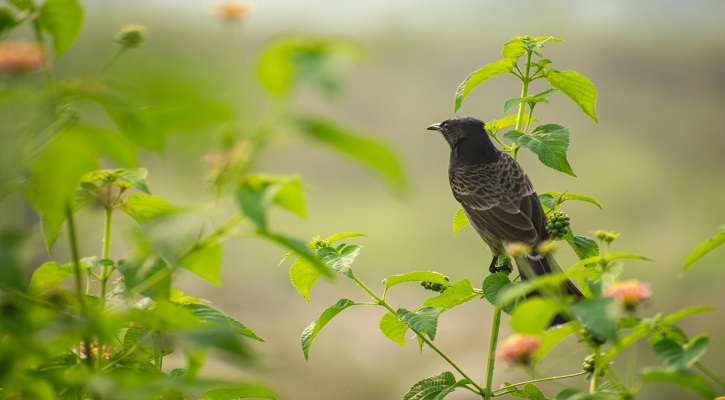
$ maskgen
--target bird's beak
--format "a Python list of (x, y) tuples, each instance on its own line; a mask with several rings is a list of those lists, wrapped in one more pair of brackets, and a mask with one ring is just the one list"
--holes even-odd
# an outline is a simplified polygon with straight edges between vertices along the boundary
[(433, 124), (425, 128), (428, 130), (441, 131), (441, 129), (440, 124)]

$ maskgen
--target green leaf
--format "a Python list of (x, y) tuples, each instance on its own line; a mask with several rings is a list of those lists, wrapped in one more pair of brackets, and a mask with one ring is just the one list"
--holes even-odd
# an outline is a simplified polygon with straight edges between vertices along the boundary
[(379, 327), (384, 336), (400, 346), (404, 347), (406, 346), (405, 335), (410, 328), (394, 314), (388, 311), (381, 319), (379, 323)]
[(597, 242), (593, 239), (586, 236), (572, 235), (570, 230), (569, 232), (565, 237), (567, 242), (572, 248), (575, 252), (578, 258), (582, 260), (597, 256), (599, 253), (599, 248)]
[(658, 369), (651, 368), (645, 370), (641, 378), (642, 383), (649, 383), (656, 382), (674, 384), (689, 389), (698, 394), (703, 398), (709, 400), (714, 399), (717, 394), (708, 381), (698, 375), (688, 372), (681, 372)]
[(455, 94), (455, 101), (454, 112), (458, 111), (464, 100), (472, 90), (485, 81), (495, 76), (511, 72), (517, 60), (510, 58), (506, 58), (488, 64), (469, 75), (458, 87)]
[(614, 252), (608, 253), (602, 257), (598, 256), (594, 256), (587, 258), (581, 260), (572, 266), (568, 270), (573, 271), (584, 266), (591, 264), (599, 263), (603, 261), (607, 263), (619, 259), (632, 259), (646, 261), (653, 261), (648, 257), (632, 253), (624, 252)]
[(62, 55), (70, 46), (74, 41), (80, 32), (83, 20), (83, 8), (77, 0), (46, 0), (40, 10), (38, 20), (41, 26), (49, 32), (53, 36), (56, 57)]
[(502, 52), (502, 56), (507, 59), (517, 59), (526, 52), (527, 48), (523, 41), (524, 37), (520, 36), (515, 36), (510, 40), (503, 45)]
[(696, 247), (687, 257), (680, 272), (680, 277), (697, 261), (705, 255), (725, 243), (725, 226), (721, 226), (718, 233), (714, 236)]
[(297, 239), (286, 236), (265, 231), (260, 231), (256, 233), (266, 239), (278, 244), (291, 251), (283, 260), (283, 262), (290, 257), (296, 255), (303, 258), (320, 271), (322, 275), (329, 277), (333, 276), (332, 275), (327, 266), (320, 261), (317, 256), (309, 249), (305, 243)]
[(571, 322), (566, 324), (560, 325), (547, 330), (540, 335), (541, 343), (539, 347), (535, 352), (534, 357), (535, 361), (541, 360), (550, 350), (563, 340), (579, 331), (577, 326)]
[(367, 236), (366, 234), (358, 232), (339, 232), (341, 233), (336, 233), (331, 235), (324, 240), (329, 244), (331, 244), (337, 241), (348, 238), (352, 237), (356, 237)]
[[(484, 279), (482, 287), (484, 294), (484, 296), (488, 302), (495, 306), (497, 305), (497, 299), (500, 291), (512, 284), (507, 275), (502, 272), (498, 272), (489, 275)], [(502, 307), (502, 310), (508, 314), (511, 314), (515, 306), (515, 303), (511, 302)]]
[(361, 251), (362, 246), (356, 245), (347, 245), (339, 251), (331, 247), (322, 247), (317, 252), (317, 256), (321, 262), (330, 268), (350, 278), (353, 278), (353, 273), (351, 267), (355, 259)]
[(504, 115), (506, 113), (514, 107), (522, 103), (523, 98), (514, 98), (507, 100), (504, 104), (503, 111)]
[(217, 286), (221, 284), (221, 280), (220, 273), (222, 265), (222, 247), (217, 243), (206, 243), (198, 247), (196, 247), (182, 258), (178, 263), (181, 267), (194, 273), (198, 276)]
[(440, 295), (427, 299), (423, 304), (423, 306), (442, 309), (442, 312), (459, 305), (474, 299), (477, 295), (474, 291), (471, 283), (468, 279), (464, 279), (453, 284), (444, 290)]
[[(517, 125), (516, 124), (518, 116), (514, 114), (515, 115), (509, 115), (496, 120), (493, 120), (485, 124), (486, 131), (490, 134), (495, 133), (506, 127)], [(528, 115), (524, 115), (523, 122), (525, 124), (530, 121), (535, 122), (539, 120), (535, 118), (530, 119)]]
[(414, 281), (421, 282), (431, 282), (447, 286), (452, 285), (442, 274), (430, 271), (415, 271), (397, 275), (388, 276), (383, 282), (385, 287), (385, 291), (394, 286), (402, 283)]
[(566, 153), (569, 145), (569, 129), (560, 125), (552, 124), (545, 124), (537, 127), (528, 135), (516, 135), (515, 142), (519, 145), (528, 149), (535, 153), (543, 164), (558, 171), (566, 173), (572, 176), (576, 176), (573, 172), (566, 157)]
[(54, 262), (46, 262), (35, 270), (31, 278), (29, 287), (31, 292), (35, 293), (39, 293), (56, 288), (62, 281), (74, 274), (74, 267), (73, 263), (69, 263), (61, 265)]
[(409, 327), (415, 331), (427, 335), (432, 340), (434, 340), (436, 334), (438, 318), (439, 314), (443, 311), (441, 308), (427, 307), (423, 307), (414, 312), (409, 311), (401, 308), (396, 311), (397, 317)]
[(435, 400), (442, 398), (438, 396), (447, 391), (452, 386), (456, 384), (455, 376), (450, 372), (447, 371), (442, 373), (429, 377), (418, 382), (410, 388), (408, 392), (404, 395), (403, 400)]
[(328, 308), (321, 313), (315, 321), (314, 321), (303, 331), (300, 339), (303, 352), (305, 359), (308, 360), (309, 356), (309, 350), (316, 336), (329, 321), (341, 312), (350, 307), (357, 304), (351, 300), (345, 299), (341, 299), (334, 305)]
[(456, 237), (458, 232), (469, 223), (468, 217), (467, 216), (462, 208), (459, 208), (454, 216), (452, 225), (453, 233), (454, 237)]
[(168, 201), (158, 196), (150, 195), (139, 193), (134, 193), (128, 197), (120, 209), (138, 222), (148, 221), (162, 215), (173, 211), (174, 209)]
[(273, 203), (302, 217), (306, 215), (301, 179), (297, 176), (282, 176), (258, 174), (253, 174), (245, 177), (237, 188), (236, 195), (237, 203), (244, 214), (256, 225), (263, 230), (267, 229), (266, 209), (268, 204)]
[(675, 370), (683, 371), (688, 369), (703, 356), (709, 345), (709, 339), (707, 335), (698, 335), (690, 341), (684, 347), (672, 340), (661, 338), (652, 343), (652, 348), (655, 355), (665, 367), (669, 367)]
[(118, 175), (117, 176), (124, 179), (130, 183), (134, 188), (146, 194), (150, 194), (150, 190), (148, 188), (146, 180), (148, 174), (148, 170), (144, 168), (130, 168), (128, 169), (118, 169), (113, 172)]
[(582, 323), (587, 328), (591, 334), (595, 335), (599, 338), (605, 339), (612, 343), (617, 342), (617, 321), (621, 313), (621, 309), (615, 299), (611, 298), (593, 298), (580, 301), (569, 306), (570, 310)]
[(497, 296), (495, 302), (496, 305), (503, 308), (507, 305), (532, 292), (538, 290), (558, 290), (567, 277), (564, 273), (553, 273), (542, 276), (540, 276), (535, 279), (513, 283), (504, 287), (500, 288)]
[(290, 279), (292, 284), (299, 293), (300, 293), (307, 303), (310, 303), (309, 294), (313, 286), (322, 274), (320, 270), (310, 263), (306, 258), (298, 257), (294, 262), (290, 268)]
[(555, 316), (562, 311), (562, 306), (554, 300), (540, 297), (533, 297), (517, 305), (514, 309), (512, 314), (511, 323), (512, 329), (518, 333), (539, 334), (545, 331), (550, 325)]
[(248, 385), (226, 388), (218, 388), (207, 391), (202, 396), (202, 400), (225, 400), (248, 399), (276, 399), (276, 396), (267, 388), (263, 386), (254, 384), (248, 384)]
[(547, 96), (556, 91), (556, 89), (549, 89), (537, 94), (533, 96), (531, 96), (531, 100), (528, 102), (531, 104), (536, 104), (540, 102), (548, 103), (548, 101)]
[(254, 333), (254, 332), (239, 321), (233, 318), (216, 308), (206, 304), (200, 303), (187, 303), (182, 305), (182, 307), (191, 311), (201, 322), (202, 326), (217, 329), (227, 329), (232, 331), (239, 335), (263, 342), (265, 341)]
[(324, 37), (309, 35), (295, 34), (280, 37), (263, 49), (257, 64), (257, 75), (264, 88), (272, 95), (279, 96), (287, 95), (296, 84), (306, 81), (311, 83), (326, 94), (335, 94), (339, 89), (340, 83), (337, 77), (340, 61), (345, 59), (354, 61), (362, 59), (365, 53), (364, 48), (357, 42), (347, 38), (330, 36)]
[(6, 8), (0, 8), (0, 35), (2, 35), (4, 31), (10, 30), (12, 28), (17, 24), (14, 13)]
[(699, 313), (706, 312), (714, 311), (715, 308), (708, 306), (693, 306), (676, 311), (667, 316), (662, 319), (662, 323), (665, 325), (669, 325), (679, 320)]
[(297, 126), (304, 133), (314, 139), (338, 151), (359, 161), (380, 175), (394, 192), (403, 193), (409, 188), (408, 178), (401, 163), (392, 149), (381, 141), (372, 138), (318, 117), (304, 116), (296, 119)]
[(582, 111), (596, 122), (598, 122), (595, 109), (597, 97), (597, 91), (593, 83), (586, 76), (574, 71), (559, 71), (554, 68), (549, 68), (544, 77), (553, 87), (560, 90), (576, 103), (582, 110)]
[(587, 202), (596, 206), (600, 209), (602, 209), (601, 204), (597, 200), (590, 196), (574, 193), (567, 192), (559, 193), (561, 192), (549, 191), (551, 192), (546, 192), (539, 195), (540, 201), (547, 207), (552, 210), (555, 210), (559, 204), (562, 204), (566, 201), (573, 200)]
[[(526, 383), (522, 389), (518, 389), (514, 391), (506, 392), (511, 396), (517, 398), (529, 399), (534, 400), (549, 400), (536, 386), (530, 383)], [(507, 389), (511, 387), (506, 387)]]

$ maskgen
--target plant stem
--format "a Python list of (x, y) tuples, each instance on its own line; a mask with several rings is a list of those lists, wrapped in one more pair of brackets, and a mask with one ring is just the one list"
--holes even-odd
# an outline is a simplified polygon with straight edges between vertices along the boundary
[[(528, 94), (528, 86), (530, 82), (530, 72), (531, 66), (532, 52), (527, 50), (527, 56), (525, 70), (524, 74), (522, 78), (522, 84), (521, 99), (525, 98)], [(516, 130), (521, 131), (523, 123), (524, 116), (526, 103), (519, 103), (519, 108), (516, 123)]]
[(109, 70), (112, 66), (116, 64), (125, 53), (129, 49), (125, 46), (121, 46), (116, 52), (92, 78), (91, 81), (94, 81), (98, 79)]
[(698, 361), (694, 363), (694, 366), (704, 374), (717, 383), (721, 386), (725, 388), (725, 380), (704, 366), (701, 362)]
[(594, 361), (595, 369), (592, 375), (590, 383), (589, 393), (593, 394), (597, 392), (599, 388), (601, 373), (601, 366), (602, 360), (600, 350), (602, 346), (596, 345), (598, 346), (594, 346)]
[[(82, 275), (80, 261), (80, 255), (75, 226), (72, 206), (69, 201), (66, 205), (66, 211), (67, 223), (69, 235), (70, 247), (74, 268), (74, 275), (76, 286), (76, 290), (77, 298), (81, 312), (81, 316), (84, 318), (88, 318), (88, 310), (85, 301), (85, 297), (82, 285)], [(85, 349), (86, 357), (86, 361), (91, 368), (93, 365), (91, 342), (86, 336), (82, 339)]]
[(493, 377), (495, 364), (495, 357), (500, 327), (502, 309), (498, 307), (495, 307), (494, 312), (491, 331), (491, 335), (489, 345), (489, 350), (486, 369), (486, 390), (484, 394), (484, 400), (490, 400), (494, 393), (491, 389), (493, 381)]
[(551, 377), (541, 378), (520, 382), (515, 383), (505, 387), (493, 391), (494, 394), (499, 395), (509, 393), (505, 391), (507, 390), (522, 385), (533, 383), (563, 379), (580, 376), (585, 374), (588, 372), (582, 371), (570, 374)]
[[(486, 389), (482, 388), (471, 379), (463, 370), (435, 345), (434, 345), (432, 341), (423, 334), (412, 328), (411, 329), (421, 340), (448, 363), (464, 378), (471, 382), (471, 384), (477, 389), (479, 394), (486, 393)], [(386, 308), (390, 312), (395, 315), (397, 315), (396, 310), (391, 307), (385, 300), (380, 297), (368, 287), (358, 278), (353, 273), (352, 279), (366, 292), (378, 302), (382, 306)]]

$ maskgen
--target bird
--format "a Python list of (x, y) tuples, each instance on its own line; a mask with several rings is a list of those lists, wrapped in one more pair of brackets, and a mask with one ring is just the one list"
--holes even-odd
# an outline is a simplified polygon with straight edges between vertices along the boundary
[[(523, 257), (514, 257), (520, 277), (524, 280), (562, 271), (550, 253), (542, 254), (537, 251), (539, 244), (551, 240), (551, 236), (546, 230), (547, 218), (533, 185), (520, 164), (508, 154), (501, 151), (495, 146), (485, 128), (485, 124), (481, 119), (460, 116), (448, 119), (440, 123), (430, 125), (426, 129), (440, 132), (450, 146), (449, 181), (454, 198), (459, 202), (472, 227), (489, 247), (493, 256), (489, 269), (492, 273), (498, 269), (497, 261), (510, 245), (524, 244), (531, 251)], [(580, 290), (567, 279), (562, 285), (565, 292), (579, 299), (584, 297)], [(567, 321), (563, 316), (557, 315), (551, 325), (558, 325)]]

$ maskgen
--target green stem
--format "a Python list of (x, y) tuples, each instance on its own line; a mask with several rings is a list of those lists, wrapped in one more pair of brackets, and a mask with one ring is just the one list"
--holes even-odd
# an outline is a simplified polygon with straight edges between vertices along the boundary
[(699, 361), (694, 363), (694, 366), (704, 374), (717, 383), (721, 386), (725, 388), (725, 380), (707, 368), (700, 362)]
[[(79, 247), (77, 240), (77, 235), (74, 220), (73, 210), (69, 201), (66, 205), (66, 214), (68, 230), (69, 234), (70, 248), (73, 261), (75, 282), (76, 286), (76, 293), (82, 317), (88, 318), (88, 310), (85, 301), (85, 297), (83, 289)], [(86, 356), (86, 361), (91, 368), (94, 365), (91, 345), (91, 341), (85, 336), (82, 340), (85, 348)]]
[[(532, 52), (527, 50), (527, 55), (525, 71), (522, 80), (522, 84), (521, 99), (525, 98), (528, 94), (528, 86), (530, 82), (530, 72), (531, 66)], [(516, 130), (520, 131), (523, 124), (523, 122), (526, 104), (524, 103), (520, 103), (517, 117), (516, 126)]]
[(496, 390), (492, 392), (498, 396), (503, 394), (507, 394), (506, 390), (519, 386), (534, 383), (564, 379), (580, 376), (585, 374), (588, 372), (582, 371), (570, 374), (551, 377), (541, 378), (520, 382), (518, 382)]
[(486, 370), (486, 390), (484, 394), (484, 400), (490, 400), (494, 393), (491, 389), (493, 381), (493, 377), (495, 364), (495, 357), (500, 327), (502, 309), (497, 306), (494, 310), (491, 332)]
[[(424, 343), (440, 356), (459, 373), (462, 377), (466, 379), (477, 389), (479, 394), (483, 394), (487, 391), (477, 384), (454, 362), (443, 352), (438, 347), (434, 345), (432, 341), (423, 334), (414, 329), (410, 328)], [(391, 307), (388, 303), (369, 288), (358, 278), (353, 273), (352, 279), (366, 292), (378, 302), (378, 304), (386, 308), (390, 312), (395, 315), (397, 315), (396, 310)]]
[(601, 364), (602, 360), (600, 350), (602, 346), (596, 345), (598, 346), (594, 346), (594, 361), (595, 369), (592, 376), (590, 383), (589, 393), (592, 394), (596, 393), (598, 391), (600, 382), (601, 375)]
[[(110, 246), (111, 240), (112, 218), (113, 206), (110, 202), (111, 194), (110, 186), (107, 191), (109, 203), (108, 201), (105, 207), (104, 233), (101, 257), (105, 261), (110, 258)], [(111, 273), (108, 269), (108, 267), (104, 262), (101, 267), (100, 286), (100, 298), (101, 306), (105, 305), (105, 299), (107, 291), (107, 283)]]
[(94, 81), (100, 78), (104, 74), (113, 66), (118, 62), (128, 49), (129, 48), (125, 46), (121, 46), (116, 52), (103, 66), (93, 77), (90, 81)]

